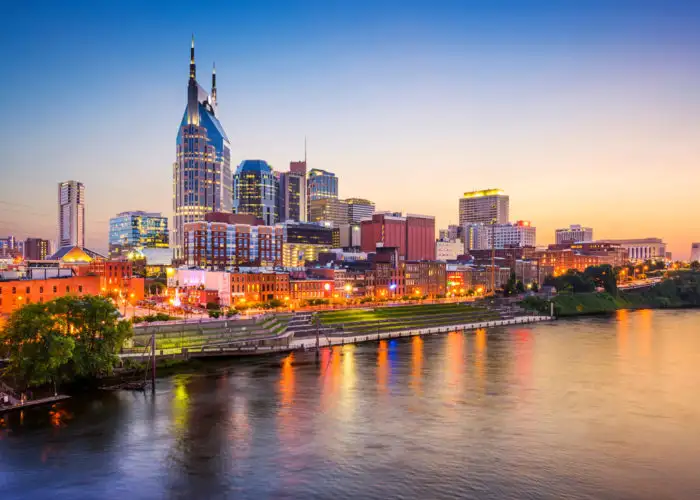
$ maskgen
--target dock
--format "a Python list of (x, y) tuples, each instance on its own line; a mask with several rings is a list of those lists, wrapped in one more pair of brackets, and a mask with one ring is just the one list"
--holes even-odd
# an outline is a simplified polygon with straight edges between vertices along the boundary
[(30, 408), (34, 408), (42, 406), (51, 405), (58, 402), (64, 401), (71, 398), (67, 395), (58, 395), (50, 397), (27, 401), (23, 403), (17, 403), (12, 405), (6, 406), (0, 406), (0, 414), (8, 413), (15, 411), (19, 411)]

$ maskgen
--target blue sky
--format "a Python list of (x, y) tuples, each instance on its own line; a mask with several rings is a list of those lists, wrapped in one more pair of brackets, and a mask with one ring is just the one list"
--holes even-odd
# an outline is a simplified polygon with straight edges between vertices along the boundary
[(198, 80), (208, 87), (212, 62), (216, 61), (220, 116), (232, 143), (233, 160), (262, 157), (278, 169), (303, 156), (304, 135), (308, 137), (310, 165), (338, 173), (341, 195), (372, 198), (379, 208), (437, 215), (440, 227), (457, 220), (457, 200), (463, 191), (500, 186), (510, 194), (512, 219), (530, 219), (538, 228), (538, 243), (551, 242), (554, 228), (578, 222), (595, 227), (597, 237), (665, 237), (677, 257), (689, 254), (690, 241), (700, 241), (700, 222), (691, 215), (700, 181), (700, 2), (589, 1), (522, 1), (367, 2), (353, 1), (152, 3), (148, 2), (17, 2), (8, 6), (0, 42), (6, 49), (1, 67), (1, 104), (8, 119), (0, 122), (0, 235), (55, 237), (57, 181), (77, 178), (87, 185), (88, 246), (106, 248), (108, 217), (130, 208), (171, 212), (171, 180), (177, 127), (185, 105), (190, 35), (196, 36)]

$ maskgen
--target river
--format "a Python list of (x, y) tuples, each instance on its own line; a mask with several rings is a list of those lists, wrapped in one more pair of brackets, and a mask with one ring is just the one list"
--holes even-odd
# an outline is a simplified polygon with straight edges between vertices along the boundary
[(230, 362), (227, 373), (179, 375), (159, 380), (155, 397), (148, 393), (106, 393), (66, 402), (54, 410), (42, 409), (6, 416), (0, 427), (0, 498), (152, 499), (165, 498), (435, 499), (450, 498), (509, 499), (700, 499), (700, 311), (620, 311), (615, 317), (579, 319), (338, 347), (322, 351), (317, 364), (313, 353)]

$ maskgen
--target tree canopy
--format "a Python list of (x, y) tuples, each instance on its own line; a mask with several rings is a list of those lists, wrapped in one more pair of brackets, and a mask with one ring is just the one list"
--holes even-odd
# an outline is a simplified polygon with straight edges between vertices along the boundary
[(80, 297), (64, 297), (45, 303), (28, 304), (12, 313), (2, 334), (2, 340), (9, 360), (8, 373), (20, 383), (28, 386), (86, 378), (92, 378), (111, 374), (118, 360), (116, 355), (126, 339), (132, 335), (130, 321), (120, 321), (117, 309), (111, 301), (103, 297), (84, 296)]

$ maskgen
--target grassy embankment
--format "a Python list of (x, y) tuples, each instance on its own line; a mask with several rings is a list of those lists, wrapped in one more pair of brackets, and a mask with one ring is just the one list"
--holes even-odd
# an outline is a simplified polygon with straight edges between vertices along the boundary
[[(554, 297), (555, 314), (560, 317), (603, 314), (609, 314), (621, 309), (634, 309), (649, 308), (654, 309), (700, 307), (700, 272), (682, 271), (671, 274), (669, 278), (647, 290), (638, 292), (624, 292), (620, 291), (615, 295), (606, 292), (574, 293), (562, 293)], [(528, 297), (522, 303), (523, 307), (544, 312), (549, 311), (549, 302), (535, 297)]]
[(347, 334), (368, 334), (403, 330), (457, 325), (499, 319), (499, 314), (486, 308), (463, 304), (428, 304), (422, 305), (378, 308), (374, 309), (353, 309), (325, 312), (318, 314), (322, 325), (340, 328)]

